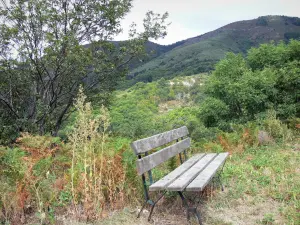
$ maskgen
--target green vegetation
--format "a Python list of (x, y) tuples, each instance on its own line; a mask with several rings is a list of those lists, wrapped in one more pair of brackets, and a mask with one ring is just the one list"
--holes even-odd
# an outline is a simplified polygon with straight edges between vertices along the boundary
[(180, 126), (190, 124), (195, 127), (200, 124), (197, 118), (197, 109), (195, 106), (191, 106), (202, 93), (198, 90), (200, 85), (206, 78), (206, 74), (189, 77), (190, 78), (185, 80), (182, 80), (178, 78), (171, 81), (167, 81), (163, 78), (158, 81), (147, 84), (141, 82), (126, 91), (117, 91), (112, 102), (111, 108), (112, 122), (111, 128), (114, 133), (120, 135), (131, 138), (148, 136), (164, 130), (176, 128)]
[[(237, 150), (227, 162), (224, 172), (224, 178), (226, 182), (226, 190), (225, 194), (221, 193), (217, 194), (209, 204), (211, 215), (208, 221), (211, 221), (214, 217), (233, 224), (238, 224), (246, 219), (253, 224), (297, 224), (300, 217), (299, 208), (300, 181), (296, 171), (300, 168), (298, 164), (300, 160), (299, 153), (291, 146), (279, 144), (280, 145), (273, 144), (273, 145), (261, 147), (247, 147), (241, 152), (238, 146), (235, 148), (230, 147)], [(233, 216), (224, 216), (229, 214)]]
[(284, 35), (284, 37), (288, 40), (292, 39), (299, 40), (300, 38), (300, 32), (286, 32)]
[(250, 49), (245, 60), (241, 55), (227, 54), (226, 58), (218, 63), (215, 70), (207, 81), (205, 92), (211, 99), (204, 100), (204, 104), (200, 107), (200, 116), (207, 126), (213, 127), (216, 126), (224, 130), (224, 121), (228, 124), (231, 122), (237, 123), (250, 121), (263, 116), (266, 111), (271, 109), (275, 110), (279, 118), (284, 119), (295, 117), (300, 117), (300, 72), (299, 68), (300, 58), (300, 42), (292, 40), (288, 45), (282, 43), (278, 45), (272, 44), (264, 44), (257, 48)]
[(300, 26), (300, 18), (296, 17), (292, 17), (291, 19), (290, 17), (290, 20), (293, 25)]
[[(132, 0), (108, 1), (101, 1), (87, 0), (80, 3), (76, 0), (66, 1), (55, 0), (51, 1), (45, 0), (33, 0), (31, 1), (12, 1), (7, 5), (4, 0), (0, 7), (0, 54), (1, 58), (0, 63), (0, 107), (0, 120), (1, 128), (0, 144), (4, 138), (14, 140), (20, 131), (37, 132), (42, 135), (49, 132), (56, 135), (65, 119), (70, 115), (73, 100), (81, 84), (88, 97), (93, 97), (95, 93), (103, 93), (98, 96), (98, 102), (106, 102), (109, 95), (116, 86), (118, 80), (127, 73), (128, 65), (134, 58), (145, 53), (145, 46), (149, 38), (157, 39), (166, 35), (165, 20), (168, 16), (167, 12), (162, 15), (149, 11), (143, 21), (144, 30), (138, 33), (133, 23), (129, 32), (130, 40), (121, 42), (116, 45), (110, 40), (121, 32), (120, 22), (132, 7)], [(90, 43), (89, 47), (85, 46), (86, 41)]]
[[(273, 144), (266, 146), (249, 145), (245, 139), (238, 144), (235, 139), (236, 134), (228, 137), (217, 143), (207, 143), (205, 146), (206, 151), (212, 151), (211, 147), (223, 149), (227, 145), (231, 143), (230, 147), (232, 154), (225, 164), (223, 175), (223, 180), (225, 183), (225, 191), (212, 191), (209, 186), (205, 192), (204, 197), (205, 201), (200, 208), (204, 216), (204, 224), (222, 225), (227, 224), (242, 224), (246, 219), (249, 224), (297, 224), (300, 216), (299, 209), (300, 180), (298, 174), (300, 158), (299, 155), (299, 148), (295, 147), (297, 142), (292, 142), (288, 145), (284, 144)], [(155, 212), (157, 220), (177, 225), (185, 224), (185, 215), (181, 211), (181, 205), (179, 204), (174, 206), (174, 198), (169, 202), (168, 211), (177, 212), (176, 216), (166, 213), (166, 205), (158, 206)], [(123, 211), (103, 220), (102, 224), (117, 224), (121, 217), (123, 224), (131, 224), (131, 221), (136, 221), (135, 214), (129, 212), (132, 210), (124, 209)], [(150, 223), (146, 222), (147, 213), (144, 218), (140, 218), (136, 223), (149, 225)], [(240, 134), (245, 137), (248, 133)], [(252, 137), (249, 134), (248, 140)]]
[(138, 82), (149, 82), (157, 80), (161, 78), (170, 79), (179, 76), (185, 76), (205, 72), (212, 71), (216, 63), (225, 57), (227, 52), (240, 53), (246, 54), (251, 47), (257, 47), (262, 43), (286, 41), (299, 38), (300, 28), (297, 24), (300, 19), (295, 17), (275, 16), (264, 16), (253, 20), (243, 21), (233, 23), (206, 34), (191, 38), (183, 41), (175, 48), (171, 48), (167, 51), (144, 64), (137, 67), (132, 70), (127, 78), (119, 87), (124, 89), (129, 87)]
[[(117, 223), (132, 224), (131, 215), (125, 210), (120, 214), (121, 218), (106, 218), (111, 210), (120, 210), (126, 206), (136, 208), (142, 198), (141, 181), (136, 172), (135, 163), (136, 158), (129, 144), (134, 140), (186, 125), (193, 141), (190, 154), (201, 152), (230, 152), (223, 176), (227, 191), (222, 192), (210, 186), (202, 193), (206, 202), (204, 210), (205, 221), (214, 224), (239, 224), (246, 219), (253, 224), (295, 224), (299, 221), (300, 191), (299, 167), (300, 101), (300, 41), (292, 40), (287, 43), (277, 41), (282, 40), (287, 26), (299, 27), (297, 18), (266, 16), (257, 20), (231, 24), (217, 31), (165, 47), (148, 42), (148, 38), (165, 36), (164, 22), (168, 14), (159, 15), (149, 12), (145, 21), (146, 31), (138, 34), (133, 27), (133, 39), (125, 42), (109, 42), (98, 39), (97, 30), (87, 34), (93, 39), (91, 47), (83, 46), (78, 36), (86, 28), (84, 17), (78, 16), (86, 10), (96, 19), (95, 23), (104, 20), (107, 38), (119, 32), (119, 22), (131, 7), (131, 1), (104, 1), (102, 6), (98, 1), (86, 1), (86, 7), (74, 8), (65, 2), (62, 6), (34, 0), (29, 2), (14, 1), (8, 6), (2, 6), (1, 16), (19, 23), (2, 23), (0, 39), (3, 57), (1, 61), (0, 108), (0, 149), (0, 224), (57, 224), (63, 218), (86, 222), (110, 224)], [(155, 58), (142, 65), (137, 61), (131, 61), (130, 67), (138, 66), (131, 75), (133, 79), (119, 85), (130, 88), (113, 91), (119, 78), (127, 70), (122, 64), (145, 52), (144, 43), (147, 51), (156, 50)], [(283, 36), (273, 42), (254, 48), (249, 47), (266, 41), (264, 37), (265, 28), (275, 27)], [(159, 179), (180, 162), (174, 158), (153, 171), (154, 178)], [(19, 57), (13, 60), (7, 54), (14, 41), (20, 42)], [(174, 213), (172, 220), (165, 223), (182, 224), (178, 214)], [(253, 25), (258, 32), (256, 40), (248, 36)], [(47, 31), (39, 30), (41, 21), (47, 23)], [(233, 213), (245, 213), (245, 217), (236, 217)], [(22, 11), (24, 7), (30, 13), (26, 17)], [(175, 199), (173, 195), (168, 195), (166, 201)], [(78, 27), (73, 34), (70, 26)], [(29, 35), (26, 27), (31, 27)], [(211, 73), (201, 73), (213, 69)]]
[(268, 25), (267, 18), (265, 17), (259, 17), (257, 20), (256, 25), (261, 26), (267, 26)]

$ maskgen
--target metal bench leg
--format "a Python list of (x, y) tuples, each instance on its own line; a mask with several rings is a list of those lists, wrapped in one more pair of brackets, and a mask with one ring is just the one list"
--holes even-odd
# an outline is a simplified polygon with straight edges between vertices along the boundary
[(152, 220), (151, 219), (151, 217), (153, 213), (154, 208), (158, 201), (163, 197), (166, 192), (165, 190), (164, 193), (160, 196), (159, 197), (155, 202), (151, 202), (150, 205), (151, 203), (150, 215), (149, 213), (148, 221)]
[(147, 204), (149, 202), (147, 201), (146, 200), (139, 212), (137, 218), (139, 218), (141, 213)]
[(187, 219), (189, 222), (190, 218), (190, 213), (194, 213), (194, 214), (197, 218), (199, 225), (202, 225), (201, 217), (200, 213), (197, 209), (197, 207), (190, 207), (189, 208), (188, 203), (183, 194), (181, 191), (178, 191), (178, 193), (182, 200), (183, 204), (187, 211), (186, 214), (187, 212)]
[(218, 181), (218, 182), (221, 186), (221, 190), (224, 191), (224, 187), (222, 182), (221, 175), (223, 171), (226, 161), (225, 161), (220, 171), (217, 173), (216, 178)]
[(137, 218), (139, 218), (141, 214), (141, 213), (146, 206), (147, 204), (151, 205), (150, 213), (148, 219), (149, 222), (151, 219), (151, 215), (152, 217), (153, 211), (155, 206), (158, 202), (164, 195), (166, 192), (166, 191), (160, 196), (159, 197), (154, 203), (151, 199), (150, 201), (150, 199), (146, 201), (145, 202), (139, 212)]
[(215, 178), (215, 180), (218, 180), (216, 182), (221, 186), (221, 190), (224, 191), (224, 186), (221, 179), (221, 174), (217, 174)]

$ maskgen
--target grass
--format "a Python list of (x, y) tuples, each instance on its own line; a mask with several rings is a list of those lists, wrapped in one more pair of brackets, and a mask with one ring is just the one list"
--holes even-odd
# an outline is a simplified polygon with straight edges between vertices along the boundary
[(234, 154), (228, 159), (223, 175), (226, 188), (225, 192), (219, 192), (207, 203), (207, 214), (208, 218), (213, 217), (217, 219), (223, 218), (224, 221), (234, 224), (299, 224), (300, 218), (299, 208), (300, 204), (300, 179), (299, 174), (300, 166), (300, 158), (299, 151), (295, 151), (292, 147), (283, 144), (279, 145), (267, 146), (248, 148), (241, 154)]
[[(74, 221), (93, 221), (93, 224), (148, 224), (147, 219), (149, 212), (145, 211), (141, 219), (136, 218), (137, 210), (143, 199), (142, 194), (141, 180), (136, 173), (136, 157), (130, 147), (131, 139), (122, 137), (115, 134), (100, 137), (95, 127), (96, 117), (91, 109), (85, 109), (76, 119), (76, 123), (72, 126), (77, 129), (77, 134), (69, 137), (69, 143), (62, 143), (60, 139), (47, 136), (34, 136), (26, 133), (17, 140), (13, 150), (0, 146), (0, 208), (0, 223), (20, 224), (24, 219), (27, 224), (51, 223), (60, 224), (87, 224)], [(195, 138), (191, 131), (191, 138), (199, 142), (193, 143), (192, 152), (218, 152), (227, 151), (231, 153), (224, 170), (223, 177), (225, 188), (224, 192), (208, 187), (204, 193), (205, 199), (200, 208), (203, 215), (205, 224), (223, 225), (228, 224), (299, 224), (300, 218), (300, 165), (300, 139), (291, 142), (287, 137), (288, 129), (274, 117), (270, 117), (264, 124), (264, 128), (278, 143), (273, 142), (267, 146), (258, 146), (257, 131), (263, 127), (250, 123), (241, 127), (236, 126), (233, 133), (221, 133), (216, 140)], [(157, 133), (160, 127), (164, 130), (169, 129), (165, 126), (181, 123), (184, 125), (194, 121), (194, 107), (176, 108), (172, 111), (157, 113), (160, 102), (152, 103), (157, 100), (152, 100), (135, 112), (137, 116), (152, 107), (157, 115), (153, 119), (156, 123), (153, 127), (153, 132)], [(177, 225), (186, 223), (186, 219), (181, 202), (176, 193), (170, 192), (159, 203), (153, 215), (154, 224), (170, 224)], [(119, 104), (114, 105), (111, 112), (118, 111), (121, 116), (132, 111), (135, 104), (139, 104), (149, 97), (157, 94), (161, 89), (158, 82), (153, 82), (140, 87), (136, 86), (127, 91), (118, 91)], [(174, 94), (182, 92), (189, 96), (188, 100), (194, 103), (197, 96), (192, 96), (192, 92), (203, 94), (198, 89), (207, 77), (202, 74), (189, 77), (181, 77), (171, 80)], [(169, 172), (171, 165), (166, 163), (153, 171), (153, 177), (160, 178)], [(100, 130), (104, 129), (104, 123), (108, 121), (109, 115), (103, 111), (99, 116), (101, 116)], [(145, 121), (145, 116), (140, 116), (139, 125)], [(207, 128), (194, 124), (201, 131)], [(133, 125), (126, 129), (126, 133), (133, 130)], [(120, 120), (115, 120), (116, 124), (126, 124)], [(76, 161), (72, 169), (72, 155)], [(196, 83), (192, 86), (183, 83), (192, 83), (194, 79)], [(158, 117), (164, 126), (158, 126)], [(146, 124), (145, 129), (150, 131), (150, 127)], [(296, 128), (300, 124), (295, 119)], [(211, 133), (207, 133), (207, 137), (212, 137)], [(124, 107), (126, 98), (128, 106)], [(73, 155), (71, 149), (77, 150)], [(70, 188), (73, 181), (74, 189)], [(198, 137), (203, 137), (202, 132)], [(141, 134), (141, 130), (135, 133)]]
[[(225, 192), (218, 189), (212, 190), (209, 186), (205, 192), (204, 202), (200, 207), (204, 224), (211, 225), (228, 225), (232, 224), (251, 225), (255, 224), (276, 225), (286, 224), (293, 225), (299, 225), (300, 217), (299, 211), (300, 201), (300, 179), (299, 175), (300, 167), (300, 150), (293, 147), (298, 145), (299, 139), (295, 142), (287, 144), (280, 143), (267, 146), (249, 147), (240, 153), (233, 153), (228, 159), (224, 168), (223, 175), (223, 182), (225, 186)], [(167, 224), (187, 224), (184, 212), (179, 198), (174, 195), (167, 195), (168, 197), (162, 199), (154, 211), (152, 224), (147, 222), (147, 217), (150, 212), (146, 210), (138, 220), (136, 216), (138, 209), (137, 204), (130, 205), (122, 210), (111, 212), (107, 217), (96, 224), (106, 225), (129, 224), (139, 224), (143, 225), (154, 224), (158, 225)]]
[[(233, 150), (225, 165), (223, 173), (223, 181), (225, 185), (225, 191), (223, 192), (219, 189), (207, 189), (204, 201), (200, 208), (204, 218), (204, 224), (220, 225), (229, 224), (275, 224), (283, 224), (298, 225), (300, 220), (300, 179), (299, 175), (300, 169), (300, 159), (299, 138), (287, 144), (279, 143), (266, 146), (258, 146), (246, 147), (238, 151)], [(149, 211), (146, 211), (140, 219), (136, 218), (137, 209), (140, 207), (137, 202), (142, 202), (141, 190), (136, 190), (136, 193), (131, 193), (132, 199), (126, 202), (126, 208), (116, 207), (118, 210), (113, 211), (105, 210), (102, 214), (102, 218), (92, 224), (135, 224), (148, 225), (147, 218)], [(167, 197), (161, 200), (156, 208), (153, 216), (154, 224), (186, 224), (186, 220), (180, 200), (176, 195), (168, 194)], [(135, 171), (135, 157), (131, 154), (131, 150), (128, 145), (124, 149), (124, 142), (130, 142), (126, 139), (118, 139), (108, 143), (110, 147), (123, 152), (123, 160), (127, 159), (128, 161), (124, 162), (127, 166), (127, 177), (138, 178)], [(56, 215), (52, 218), (55, 223), (63, 222), (63, 224), (86, 224), (72, 221), (74, 215), (67, 213), (62, 216)], [(26, 148), (28, 152), (34, 145), (33, 138), (29, 136), (25, 136), (23, 142), (26, 141)], [(39, 146), (43, 146), (48, 140), (46, 136), (44, 143), (37, 137), (35, 142)], [(127, 183), (140, 184), (140, 180), (136, 182), (127, 180)], [(28, 224), (33, 221), (39, 222), (38, 217), (33, 220), (27, 220)], [(133, 189), (129, 184), (126, 192)], [(67, 192), (61, 192), (59, 199), (64, 198), (62, 194)], [(67, 195), (65, 202), (70, 201)], [(193, 151), (203, 151), (198, 148)], [(165, 168), (157, 172), (163, 172)], [(55, 163), (58, 160), (54, 158)], [(132, 164), (132, 168), (128, 168)], [(162, 174), (155, 174), (159, 176)]]
[[(224, 190), (206, 188), (204, 201), (200, 208), (203, 218), (204, 224), (211, 225), (226, 225), (233, 224), (251, 225), (256, 224), (279, 225), (283, 224), (298, 225), (300, 220), (299, 205), (300, 207), (300, 179), (299, 175), (300, 167), (300, 152), (293, 147), (299, 144), (299, 139), (296, 141), (287, 145), (282, 143), (267, 146), (249, 147), (240, 153), (233, 153), (228, 159), (224, 168), (223, 175), (223, 182), (225, 185), (225, 192)], [(176, 224), (187, 224), (184, 212), (179, 198), (172, 195), (167, 195), (168, 197), (162, 199), (155, 210), (152, 223), (146, 221), (149, 211), (145, 211), (139, 219), (136, 218), (137, 209), (135, 204), (119, 211), (112, 212), (108, 217), (97, 224), (109, 225), (126, 224)]]

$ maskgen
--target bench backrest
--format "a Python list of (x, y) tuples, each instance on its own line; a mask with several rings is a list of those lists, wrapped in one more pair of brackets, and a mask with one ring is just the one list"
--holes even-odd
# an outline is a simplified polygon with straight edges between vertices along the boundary
[[(131, 144), (131, 146), (135, 153), (139, 158), (137, 161), (137, 170), (139, 175), (141, 175), (155, 167), (166, 161), (172, 157), (180, 153), (190, 147), (191, 140), (188, 137), (184, 139), (188, 134), (188, 130), (186, 126), (184, 126), (179, 128), (159, 134), (146, 138), (135, 141)], [(165, 145), (176, 140), (177, 142), (164, 148), (149, 155), (148, 152), (154, 149)], [(143, 154), (146, 156), (142, 157), (142, 155)]]

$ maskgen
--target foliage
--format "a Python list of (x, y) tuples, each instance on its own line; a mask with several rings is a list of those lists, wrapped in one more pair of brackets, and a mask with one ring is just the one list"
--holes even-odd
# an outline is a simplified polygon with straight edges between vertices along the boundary
[[(299, 217), (299, 213), (297, 211), (299, 203), (299, 199), (298, 197), (300, 189), (300, 181), (297, 175), (297, 169), (299, 162), (298, 153), (289, 148), (287, 145), (275, 145), (263, 147), (247, 147), (244, 152), (240, 154), (233, 154), (231, 158), (227, 161), (227, 165), (224, 169), (224, 177), (227, 181), (229, 192), (224, 198), (229, 206), (238, 199), (245, 199), (245, 196), (251, 197), (249, 196), (255, 197), (258, 199), (271, 199), (276, 203), (280, 202), (281, 214), (285, 222), (281, 221), (280, 223), (295, 224)], [(268, 222), (272, 222), (270, 216), (263, 218), (263, 214), (261, 220)], [(278, 207), (275, 212), (280, 209)]]
[(120, 101), (117, 100), (113, 101), (111, 115), (112, 113), (112, 129), (114, 133), (125, 136), (130, 137), (137, 137), (150, 131), (151, 133), (153, 123), (152, 119), (154, 115), (157, 111), (157, 107), (156, 100), (155, 96), (146, 99), (144, 96), (153, 96), (149, 93), (153, 93), (153, 86), (146, 88), (142, 83), (135, 86), (136, 90), (133, 90), (133, 93), (129, 93), (122, 96), (122, 100)]
[[(77, 0), (65, 1), (55, 0), (51, 1), (43, 0), (21, 1), (12, 0), (7, 4), (3, 1), (0, 10), (1, 23), (0, 25), (1, 71), (0, 75), (1, 83), (0, 87), (1, 121), (0, 125), (8, 127), (10, 131), (6, 136), (13, 138), (13, 131), (26, 131), (43, 133), (50, 132), (56, 135), (62, 123), (68, 115), (74, 98), (81, 84), (89, 97), (97, 93), (110, 93), (115, 87), (119, 78), (126, 73), (128, 63), (137, 56), (144, 54), (144, 45), (150, 37), (156, 39), (166, 35), (166, 28), (165, 21), (169, 14), (156, 14), (151, 11), (147, 12), (146, 16), (143, 22), (144, 32), (137, 32), (135, 24), (130, 27), (130, 40), (116, 44), (110, 40), (121, 32), (121, 21), (130, 10), (132, 6), (132, 0), (108, 1), (93, 0), (83, 1)], [(85, 45), (88, 41), (89, 45)]]
[(292, 39), (299, 40), (300, 38), (300, 33), (298, 32), (286, 32), (284, 35), (284, 37), (288, 40)]
[(289, 129), (293, 130), (296, 134), (300, 135), (300, 118), (294, 118), (296, 117), (292, 118), (291, 118), (287, 120), (287, 124)]
[(85, 103), (86, 97), (80, 88), (79, 96), (76, 101), (75, 107), (78, 112), (76, 116), (76, 121), (69, 134), (69, 143), (65, 144), (58, 138), (54, 138), (50, 136), (33, 136), (24, 132), (21, 137), (17, 139), (16, 145), (13, 149), (0, 147), (0, 180), (2, 184), (0, 188), (0, 221), (3, 222), (19, 224), (24, 223), (30, 212), (35, 212), (37, 223), (56, 223), (55, 215), (62, 207), (68, 208), (74, 212), (77, 218), (87, 220), (93, 220), (101, 217), (108, 206), (112, 209), (122, 207), (125, 202), (139, 191), (139, 186), (136, 179), (133, 152), (128, 152), (129, 140), (122, 138), (116, 139), (108, 137), (109, 117), (108, 110), (102, 107), (98, 114), (94, 115), (90, 103)]
[(225, 151), (230, 153), (231, 154), (240, 154), (244, 152), (246, 148), (251, 147), (257, 147), (259, 144), (258, 137), (258, 133), (259, 127), (256, 123), (252, 123), (250, 122), (244, 125), (240, 125), (232, 124), (231, 127), (232, 131), (230, 132), (224, 132), (220, 131), (216, 133), (216, 138), (211, 140), (207, 140), (203, 143), (202, 144), (204, 149), (209, 152), (221, 152)]
[(264, 43), (268, 43), (271, 39), (277, 43), (281, 41), (287, 41), (287, 38), (298, 38), (295, 34), (300, 32), (300, 27), (296, 25), (299, 18), (295, 18), (282, 16), (265, 16), (255, 19), (246, 21), (240, 21), (229, 24), (221, 28), (206, 34), (184, 40), (177, 46), (157, 56), (143, 64), (133, 68), (127, 78), (119, 88), (128, 88), (138, 82), (149, 82), (158, 80), (163, 77), (166, 79), (171, 79), (177, 76), (188, 76), (194, 74), (205, 72), (212, 71), (217, 62), (224, 58), (227, 52), (240, 53), (246, 54), (251, 47), (256, 47)]
[[(1, 169), (0, 178), (2, 183), (0, 193), (1, 191), (0, 208), (3, 213), (0, 217), (2, 221), (10, 222), (19, 224), (24, 222), (24, 213), (28, 210), (33, 210), (37, 213), (39, 222), (43, 223), (51, 220), (51, 212), (58, 197), (59, 191), (63, 189), (64, 180), (63, 173), (64, 175), (65, 158), (61, 156), (64, 151), (64, 145), (55, 138), (43, 136), (34, 136), (24, 133), (17, 141), (18, 148), (8, 149), (10, 148), (1, 149), (1, 154), (0, 165)], [(62, 148), (62, 152), (58, 152), (58, 148)]]
[(300, 26), (300, 18), (296, 17), (291, 17), (290, 19), (291, 23), (297, 26)]
[[(300, 88), (299, 54), (300, 48), (300, 42), (292, 40), (289, 44), (281, 43), (277, 45), (273, 43), (261, 45), (259, 48), (253, 48), (248, 51), (247, 59), (243, 59), (242, 55), (237, 55), (230, 53), (221, 61), (216, 65), (216, 69), (208, 80), (205, 87), (205, 92), (209, 97), (200, 108), (200, 116), (208, 126), (218, 126), (221, 128), (216, 121), (233, 122), (240, 122), (244, 123), (250, 120), (254, 120), (258, 114), (265, 112), (270, 109), (274, 109), (280, 119), (284, 119), (300, 116), (299, 104)], [(209, 118), (212, 122), (208, 123)]]
[(108, 129), (110, 125), (110, 117), (107, 109), (102, 106), (98, 116), (94, 117), (90, 103), (85, 103), (86, 97), (83, 93), (83, 89), (79, 88), (79, 93), (74, 106), (78, 112), (77, 119), (73, 130), (69, 135), (69, 139), (72, 151), (71, 182), (71, 192), (74, 205), (77, 209), (77, 205), (83, 205), (85, 214), (88, 219), (92, 219), (99, 218), (104, 208), (106, 202), (117, 202), (121, 203), (124, 199), (124, 191), (125, 175), (122, 164), (121, 153), (118, 153), (112, 156), (111, 160), (107, 160), (108, 156), (106, 152), (106, 144), (108, 137)]
[[(200, 85), (207, 78), (204, 74), (196, 75), (189, 78), (184, 77), (182, 78), (178, 77), (170, 81), (163, 79), (146, 84), (141, 82), (138, 83), (126, 91), (117, 91), (112, 101), (112, 105), (110, 111), (112, 118), (111, 128), (113, 133), (125, 137), (135, 138), (148, 136), (185, 125), (189, 127), (191, 134), (193, 134), (193, 131), (202, 125), (197, 117), (198, 111), (197, 107), (191, 107), (194, 101), (203, 91)], [(199, 133), (199, 128), (197, 132)]]
[(263, 17), (259, 17), (257, 20), (256, 25), (261, 26), (267, 26), (268, 24), (267, 18), (262, 16)]
[(264, 130), (265, 130), (274, 138), (280, 138), (284, 140), (282, 141), (291, 141), (291, 140), (293, 136), (292, 130), (289, 129), (287, 125), (282, 123), (281, 121), (276, 118), (276, 112), (274, 111), (268, 111), (267, 118), (264, 120), (262, 125), (263, 125)]
[[(125, 91), (116, 91), (113, 99), (113, 103), (109, 110), (102, 107), (92, 108), (81, 88), (74, 107), (77, 111), (72, 114), (64, 131), (68, 136), (68, 143), (64, 144), (60, 139), (49, 136), (35, 136), (25, 133), (18, 139), (14, 149), (0, 147), (0, 180), (3, 184), (0, 188), (0, 213), (1, 222), (20, 224), (29, 217), (29, 212), (36, 212), (36, 223), (57, 223), (57, 215), (62, 209), (70, 211), (75, 215), (76, 219), (92, 221), (101, 218), (107, 214), (106, 209), (119, 209), (129, 202), (136, 202), (136, 196), (142, 197), (142, 188), (140, 178), (136, 173), (136, 157), (129, 145), (132, 140), (187, 125), (193, 141), (192, 152), (219, 152), (228, 151), (231, 155), (224, 169), (224, 177), (229, 190), (226, 194), (226, 204), (248, 195), (259, 196), (264, 199), (270, 198), (283, 204), (282, 214), (288, 222), (296, 221), (299, 187), (297, 172), (298, 159), (294, 150), (288, 151), (285, 146), (278, 146), (274, 143), (270, 146), (260, 146), (258, 139), (258, 132), (264, 129), (277, 140), (290, 141), (291, 130), (275, 115), (274, 111), (260, 113), (255, 115), (255, 122), (249, 122), (245, 124), (231, 123), (229, 107), (220, 99), (204, 96), (202, 84), (206, 78), (201, 75), (189, 77), (179, 77), (170, 81), (162, 80), (146, 84), (140, 83)], [(224, 120), (230, 132), (223, 132), (215, 127), (207, 128), (199, 116), (211, 116), (217, 127), (224, 128)], [(173, 168), (179, 162), (173, 159), (163, 168), (154, 171), (155, 177), (161, 177), (167, 169)], [(289, 127), (297, 131), (299, 123), (297, 118), (288, 119)], [(242, 67), (245, 61), (232, 56)], [(168, 92), (173, 92), (172, 100), (165, 98)], [(264, 219), (262, 215), (261, 221), (269, 221), (270, 217)], [(226, 69), (230, 65), (229, 61), (223, 68)], [(162, 110), (162, 105), (167, 106), (167, 110)], [(248, 73), (254, 74), (258, 71), (252, 72), (249, 68)], [(235, 81), (239, 82), (239, 77), (235, 76)], [(203, 95), (201, 100), (197, 100), (199, 95)], [(227, 77), (225, 72), (221, 78)]]
[(214, 127), (218, 125), (222, 120), (225, 120), (228, 115), (229, 111), (228, 106), (222, 101), (218, 99), (210, 97), (207, 97), (202, 103), (199, 113), (199, 117), (206, 127)]

